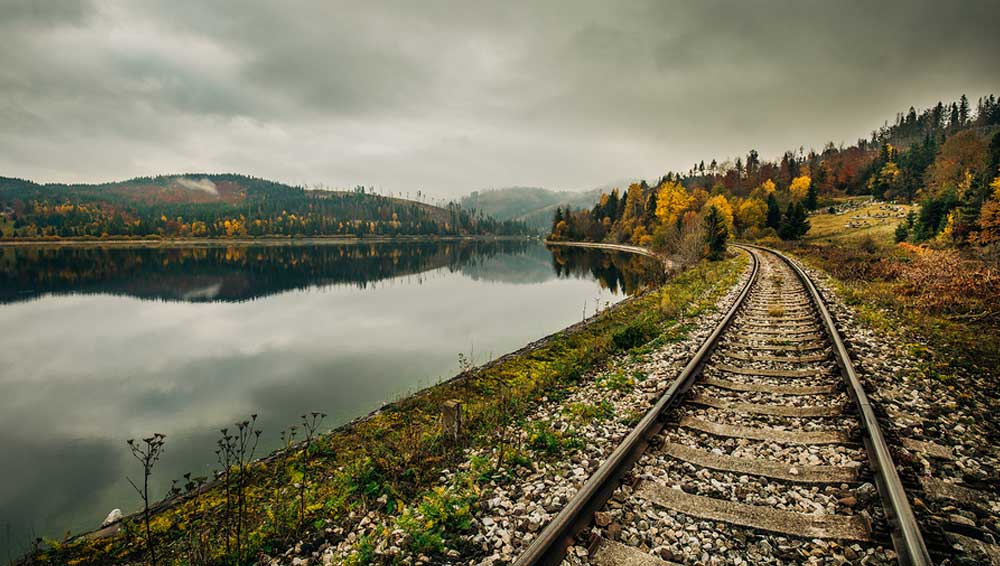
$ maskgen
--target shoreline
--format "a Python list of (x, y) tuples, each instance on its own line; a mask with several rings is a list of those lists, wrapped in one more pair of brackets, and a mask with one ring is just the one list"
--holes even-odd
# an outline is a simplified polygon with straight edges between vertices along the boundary
[(625, 252), (653, 258), (664, 264), (665, 272), (669, 273), (674, 270), (675, 264), (672, 260), (645, 247), (620, 244), (613, 244), (590, 242), (566, 241), (550, 240), (546, 239), (542, 242), (547, 246), (575, 247)]
[(430, 235), (402, 235), (398, 236), (338, 236), (231, 238), (176, 238), (82, 239), (78, 238), (56, 239), (0, 239), (0, 248), (7, 247), (193, 247), (241, 246), (306, 245), (341, 245), (365, 243), (409, 243), (475, 241), (510, 241), (540, 239), (538, 236), (509, 236), (487, 235), (444, 236)]

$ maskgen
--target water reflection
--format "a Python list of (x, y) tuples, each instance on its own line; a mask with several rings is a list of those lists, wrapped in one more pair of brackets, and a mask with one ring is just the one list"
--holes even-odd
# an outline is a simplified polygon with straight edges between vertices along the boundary
[[(363, 288), (371, 283), (443, 267), (453, 270), (475, 269), (494, 258), (522, 257), (540, 261), (548, 256), (536, 243), (523, 240), (465, 241), (400, 244), (394, 243), (298, 245), (250, 245), (140, 248), (91, 246), (71, 247), (0, 247), (0, 303), (32, 299), (39, 294), (98, 293), (155, 299), (193, 301), (242, 301), (309, 287), (347, 284)], [(524, 277), (520, 269), (505, 268), (500, 261), (490, 272), (487, 281), (505, 281), (510, 277)], [(546, 280), (545, 274), (536, 268), (534, 282)]]
[(657, 266), (631, 256), (580, 250), (548, 251), (536, 241), (405, 244), (257, 246), (177, 248), (1, 248), (0, 257), (0, 342), (4, 349), (0, 383), (0, 478), (0, 527), (12, 526), (15, 552), (34, 534), (57, 537), (67, 529), (78, 530), (96, 525), (112, 507), (135, 510), (135, 497), (123, 477), (136, 473), (123, 441), (158, 431), (167, 434), (167, 451), (156, 472), (156, 492), (163, 495), (171, 479), (190, 471), (199, 476), (211, 474), (216, 431), (251, 413), (261, 414), (262, 450), (275, 448), (279, 431), (305, 410), (325, 410), (330, 425), (339, 424), (456, 372), (458, 352), (481, 362), (571, 324), (599, 303), (614, 302), (639, 288)]
[(592, 278), (600, 283), (602, 287), (614, 293), (624, 292), (631, 295), (651, 284), (662, 282), (665, 276), (662, 266), (656, 261), (646, 256), (621, 252), (602, 252), (587, 248), (554, 246), (551, 250), (551, 259), (552, 267), (558, 277), (571, 277)]

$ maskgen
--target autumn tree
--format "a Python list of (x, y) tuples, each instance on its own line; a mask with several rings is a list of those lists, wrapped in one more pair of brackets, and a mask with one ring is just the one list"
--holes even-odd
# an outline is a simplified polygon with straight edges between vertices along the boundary
[(948, 188), (957, 186), (962, 180), (967, 172), (977, 176), (987, 168), (987, 145), (977, 132), (970, 129), (951, 136), (941, 147), (936, 158), (926, 172), (927, 188), (933, 193), (938, 193)]
[(741, 234), (749, 230), (759, 229), (763, 227), (767, 219), (768, 207), (766, 203), (758, 198), (749, 198), (741, 201), (737, 206), (735, 210), (735, 217), (737, 228)]
[(689, 207), (693, 201), (693, 199), (679, 182), (671, 181), (665, 181), (660, 187), (657, 193), (656, 217), (664, 224), (669, 225), (675, 223), (679, 214)]
[(979, 230), (969, 235), (969, 242), (984, 245), (1000, 242), (1000, 199), (990, 199), (981, 207), (979, 218)]
[(811, 184), (811, 178), (806, 175), (802, 175), (793, 179), (789, 187), (789, 191), (791, 194), (793, 200), (798, 201), (804, 200)]

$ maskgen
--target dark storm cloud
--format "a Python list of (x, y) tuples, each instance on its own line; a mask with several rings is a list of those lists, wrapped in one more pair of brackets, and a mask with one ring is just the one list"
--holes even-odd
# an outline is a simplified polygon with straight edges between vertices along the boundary
[(185, 170), (239, 171), (289, 181), (341, 185), (373, 184), (392, 191), (426, 191), (449, 196), (474, 188), (520, 184), (579, 189), (619, 178), (657, 175), (668, 169), (684, 170), (697, 160), (741, 155), (754, 146), (769, 158), (789, 148), (853, 141), (912, 104), (919, 107), (967, 93), (974, 99), (1000, 87), (1000, 36), (993, 28), (995, 2), (661, 2), (571, 2), (549, 3), (394, 2), (386, 3), (201, 1), (43, 2), (0, 0), (4, 48), (0, 54), (0, 174), (55, 180), (97, 180)]

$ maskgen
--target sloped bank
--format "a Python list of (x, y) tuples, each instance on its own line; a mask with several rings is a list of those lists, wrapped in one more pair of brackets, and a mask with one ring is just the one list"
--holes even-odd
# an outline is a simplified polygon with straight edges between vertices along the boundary
[[(249, 563), (268, 560), (267, 556), (330, 556), (329, 550), (347, 542), (352, 549), (347, 559), (359, 563), (395, 559), (375, 553), (378, 541), (354, 534), (376, 520), (383, 529), (402, 533), (406, 552), (438, 561), (479, 553), (461, 533), (468, 532), (478, 508), (470, 493), (481, 492), (481, 481), (497, 481), (526, 463), (507, 425), (524, 428), (523, 422), (540, 402), (569, 396), (612, 356), (649, 342), (674, 340), (688, 329), (681, 323), (688, 311), (712, 303), (738, 276), (746, 261), (735, 257), (728, 261), (694, 266), (663, 286), (623, 301), (590, 319), (388, 406), (306, 443), (298, 443), (247, 466), (242, 476), (231, 469), (228, 482), (222, 478), (161, 504), (151, 520), (152, 545), (161, 563)], [(28, 558), (31, 562), (87, 564), (127, 563), (147, 559), (146, 543), (136, 515), (125, 519), (126, 529), (108, 529), (99, 536), (84, 536), (37, 552)], [(463, 418), (458, 442), (442, 429), (442, 407), (459, 404)], [(469, 454), (501, 446), (498, 460), (469, 464)], [(573, 442), (548, 431), (538, 431), (534, 443)], [(464, 467), (464, 488), (456, 490), (449, 471)], [(238, 510), (227, 504), (231, 492), (240, 489), (242, 504)]]
[(659, 314), (653, 339), (640, 339), (614, 351), (570, 382), (558, 384), (516, 411), (506, 426), (500, 426), (483, 442), (468, 446), (456, 468), (443, 471), (435, 487), (400, 510), (369, 509), (353, 529), (335, 532), (340, 542), (328, 541), (318, 547), (292, 548), (270, 564), (505, 564), (511, 562), (563, 506), (657, 398), (712, 329), (748, 275), (746, 258), (740, 256), (718, 264), (702, 264), (684, 273), (655, 293), (659, 297), (650, 307)]

